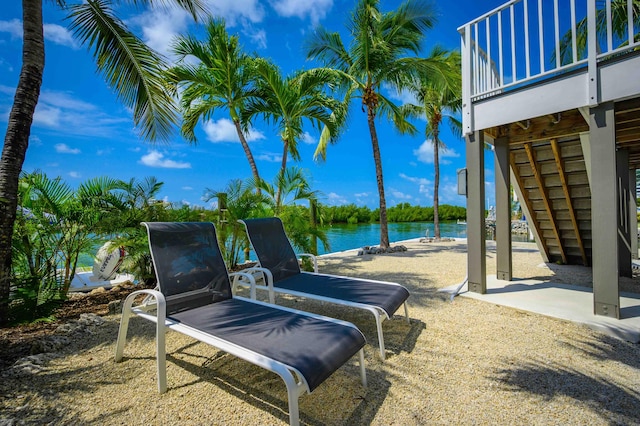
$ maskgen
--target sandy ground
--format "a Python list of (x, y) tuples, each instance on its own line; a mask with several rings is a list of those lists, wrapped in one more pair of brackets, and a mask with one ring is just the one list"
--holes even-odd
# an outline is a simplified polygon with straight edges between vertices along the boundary
[[(456, 298), (452, 304), (438, 289), (460, 282), (466, 274), (466, 244), (462, 242), (422, 243), (415, 241), (402, 243), (409, 248), (408, 252), (371, 256), (355, 256), (355, 251), (322, 257), (319, 269), (323, 272), (399, 282), (412, 292), (409, 301), (410, 325), (398, 315), (383, 324), (388, 358), (382, 363), (377, 352), (376, 325), (368, 313), (295, 298), (278, 297), (281, 304), (354, 322), (367, 336), (365, 355), (369, 386), (361, 386), (356, 359), (341, 368), (311, 394), (300, 399), (301, 424), (313, 425), (369, 425), (485, 424), (588, 425), (640, 424), (640, 346), (612, 338), (579, 325), (466, 298)], [(153, 325), (138, 318), (133, 319), (124, 361), (116, 364), (113, 359), (119, 317), (114, 315), (72, 337), (60, 354), (39, 356), (0, 373), (0, 425), (24, 424), (187, 425), (279, 425), (288, 423), (286, 391), (280, 377), (176, 333), (167, 334), (169, 391), (161, 396), (156, 392)], [(591, 285), (590, 268), (545, 265), (534, 245), (514, 244), (514, 277), (543, 279), (557, 282)], [(495, 253), (489, 244), (487, 273), (495, 273)], [(622, 291), (636, 290), (638, 278), (622, 281)]]

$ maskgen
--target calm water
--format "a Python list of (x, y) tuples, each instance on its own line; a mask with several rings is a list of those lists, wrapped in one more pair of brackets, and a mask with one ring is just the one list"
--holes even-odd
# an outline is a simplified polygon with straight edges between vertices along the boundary
[[(374, 224), (360, 224), (356, 225), (338, 224), (333, 225), (325, 229), (330, 245), (330, 252), (336, 252), (350, 249), (359, 248), (366, 245), (370, 246), (379, 244), (380, 238), (380, 225), (376, 223)], [(434, 226), (433, 222), (414, 222), (410, 223), (388, 223), (389, 238), (390, 242), (394, 242), (411, 239), (424, 237), (427, 230), (429, 236), (434, 237)], [(441, 237), (460, 238), (466, 238), (466, 224), (458, 224), (455, 222), (440, 222)], [(512, 241), (527, 241), (526, 237), (512, 234)], [(320, 243), (318, 248), (319, 254), (328, 253)]]

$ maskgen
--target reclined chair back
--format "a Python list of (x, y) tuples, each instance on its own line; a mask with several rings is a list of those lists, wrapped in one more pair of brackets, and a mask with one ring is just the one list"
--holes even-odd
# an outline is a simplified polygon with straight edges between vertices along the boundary
[(280, 219), (276, 217), (267, 218), (247, 219), (240, 221), (244, 223), (251, 243), (262, 267), (270, 270), (273, 275), (274, 283), (294, 275), (301, 273), (296, 255), (287, 237), (282, 223)]
[(187, 309), (191, 309), (231, 298), (232, 295), (228, 272), (218, 245), (214, 226), (210, 223), (173, 223), (155, 222), (151, 223), (143, 222), (148, 231), (151, 254), (158, 282), (158, 288), (165, 296), (167, 303), (167, 315)]

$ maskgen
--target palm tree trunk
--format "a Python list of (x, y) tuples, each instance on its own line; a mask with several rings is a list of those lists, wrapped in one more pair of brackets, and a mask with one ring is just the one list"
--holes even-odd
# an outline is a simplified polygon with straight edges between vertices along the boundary
[[(254, 158), (244, 135), (240, 126), (240, 122), (234, 119), (234, 123), (240, 141), (251, 168), (254, 179), (257, 185), (258, 183), (259, 185), (260, 179), (257, 167)], [(259, 186), (256, 186), (256, 192), (261, 195), (261, 190)]]
[(288, 140), (283, 140), (284, 148), (281, 165), (280, 173), (278, 181), (278, 185), (276, 197), (276, 213), (279, 213), (279, 209), (281, 204), (282, 188), (282, 180), (284, 177), (286, 167), (288, 151), (288, 144), (289, 146)]
[(434, 209), (434, 238), (438, 241), (441, 237), (440, 233), (439, 214), (439, 148), (439, 138), (438, 136), (439, 132), (436, 127), (433, 132), (434, 136), (434, 199), (433, 203)]
[(389, 248), (388, 226), (387, 219), (386, 202), (384, 190), (383, 175), (382, 166), (377, 134), (375, 126), (375, 114), (372, 108), (368, 107), (367, 112), (368, 124), (370, 132), (372, 144), (374, 161), (375, 162), (376, 174), (379, 196), (380, 222), (380, 247), (384, 249)]
[(45, 58), (42, 13), (42, 0), (23, 0), (23, 44), (22, 67), (12, 109), (10, 113), (0, 165), (0, 325), (6, 324), (8, 320), (8, 303), (10, 288), (12, 244), (13, 229), (16, 216), (18, 193), (18, 179), (26, 154), (33, 117), (38, 100), (42, 82)]

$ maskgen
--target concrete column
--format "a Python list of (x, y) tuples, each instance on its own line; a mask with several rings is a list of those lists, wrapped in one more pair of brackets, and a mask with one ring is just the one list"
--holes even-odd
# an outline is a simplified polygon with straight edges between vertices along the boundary
[(629, 153), (627, 149), (621, 149), (616, 152), (616, 156), (618, 183), (618, 213), (617, 217), (618, 229), (618, 266), (620, 276), (627, 277), (632, 277), (631, 256), (631, 231), (629, 219), (630, 204), (629, 201)]
[(476, 131), (466, 137), (466, 157), (468, 174), (467, 195), (467, 229), (468, 251), (468, 287), (469, 291), (486, 294), (486, 261), (485, 220), (485, 190), (484, 167), (484, 132)]
[(591, 171), (591, 186), (592, 200), (591, 204), (592, 226), (592, 248), (594, 307), (594, 314), (620, 318), (619, 299), (618, 240), (618, 208), (615, 135), (614, 110), (613, 102), (601, 104), (590, 109), (589, 119), (590, 135), (589, 140)]
[(496, 139), (494, 143), (495, 149), (495, 180), (496, 202), (496, 251), (497, 279), (509, 281), (512, 279), (512, 251), (511, 228), (511, 208), (510, 185), (510, 167), (508, 138), (502, 137)]
[(638, 244), (637, 231), (638, 227), (637, 212), (637, 194), (636, 187), (637, 183), (636, 176), (636, 170), (632, 168), (629, 172), (629, 218), (630, 230), (631, 252), (632, 259), (638, 259)]

